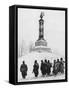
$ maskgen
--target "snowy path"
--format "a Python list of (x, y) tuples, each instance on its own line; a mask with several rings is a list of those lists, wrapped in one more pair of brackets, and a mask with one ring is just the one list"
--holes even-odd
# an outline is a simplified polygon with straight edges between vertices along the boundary
[[(20, 57), (19, 59), (18, 57), (18, 82), (26, 81), (30, 81), (43, 80), (53, 80), (64, 79), (65, 78), (65, 74), (63, 75), (59, 75), (55, 77), (56, 76), (42, 77), (41, 78), (41, 73), (40, 68), (41, 60), (49, 59), (52, 64), (53, 62), (53, 60), (59, 58), (60, 58), (60, 57), (51, 53), (45, 53), (47, 52), (43, 53), (39, 53), (33, 52), (34, 53), (29, 53), (28, 55)], [(24, 60), (28, 67), (28, 71), (26, 79), (23, 79), (20, 71), (20, 67), (22, 63), (23, 59)], [(33, 72), (32, 74), (33, 66), (34, 62), (36, 59), (39, 64), (39, 74), (38, 78), (35, 78)], [(52, 71), (52, 70), (51, 69), (51, 71)]]
[(36, 81), (49, 80), (54, 80), (65, 79), (65, 75), (63, 73), (63, 75), (51, 76), (44, 76), (46, 77), (39, 76), (41, 77), (38, 76), (37, 78), (35, 77), (23, 79), (22, 77), (19, 81), (20, 82), (32, 81)]

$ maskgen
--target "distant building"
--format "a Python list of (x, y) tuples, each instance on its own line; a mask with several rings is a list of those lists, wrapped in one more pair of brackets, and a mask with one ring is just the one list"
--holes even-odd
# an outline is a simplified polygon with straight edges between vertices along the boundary
[(44, 22), (43, 18), (44, 14), (42, 11), (40, 15), (39, 26), (39, 35), (38, 39), (35, 43), (35, 46), (30, 50), (33, 51), (44, 52), (42, 51), (52, 52), (50, 47), (49, 49), (47, 46), (47, 42), (44, 38)]

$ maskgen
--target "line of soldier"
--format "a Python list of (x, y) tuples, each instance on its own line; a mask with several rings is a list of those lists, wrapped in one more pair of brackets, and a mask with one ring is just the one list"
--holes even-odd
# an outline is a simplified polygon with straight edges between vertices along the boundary
[[(51, 75), (51, 68), (53, 68), (52, 74), (55, 75), (57, 75), (59, 72), (63, 74), (64, 72), (64, 63), (63, 58), (60, 58), (60, 62), (58, 58), (57, 61), (55, 59), (53, 65), (52, 62), (51, 64), (49, 59), (48, 62), (46, 58), (45, 61), (41, 60), (41, 64), (40, 69), (43, 77), (44, 76), (49, 75), (47, 76)], [(26, 78), (28, 69), (27, 64), (26, 66), (25, 61), (23, 61), (23, 63), (20, 68), (21, 73), (23, 78)], [(38, 77), (39, 73), (39, 65), (36, 59), (33, 66), (33, 72), (31, 73), (34, 73), (35, 77)]]

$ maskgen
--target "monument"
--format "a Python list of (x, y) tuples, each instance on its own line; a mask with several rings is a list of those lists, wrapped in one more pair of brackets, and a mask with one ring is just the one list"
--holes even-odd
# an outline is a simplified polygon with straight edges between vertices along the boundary
[(35, 43), (35, 45), (32, 49), (32, 51), (44, 52), (42, 51), (52, 52), (51, 49), (52, 48), (48, 48), (47, 43), (47, 42), (44, 38), (44, 22), (43, 18), (44, 14), (45, 13), (41, 12), (39, 22), (39, 35), (38, 39)]

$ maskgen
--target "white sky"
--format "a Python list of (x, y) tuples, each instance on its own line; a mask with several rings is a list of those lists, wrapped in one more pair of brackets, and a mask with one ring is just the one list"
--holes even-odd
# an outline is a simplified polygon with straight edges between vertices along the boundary
[(31, 42), (36, 43), (34, 42), (38, 39), (39, 33), (39, 24), (38, 20), (40, 19), (40, 14), (42, 10), (44, 12), (44, 37), (47, 41), (48, 43), (48, 47), (52, 48), (56, 50), (58, 50), (59, 53), (63, 55), (64, 55), (65, 51), (65, 13), (64, 11), (52, 10), (45, 10), (41, 9), (41, 10), (39, 9), (27, 9), (19, 8), (18, 11), (18, 48), (22, 43), (22, 41), (23, 39), (28, 46), (30, 43)]

